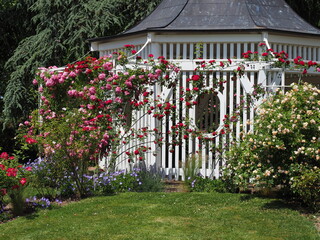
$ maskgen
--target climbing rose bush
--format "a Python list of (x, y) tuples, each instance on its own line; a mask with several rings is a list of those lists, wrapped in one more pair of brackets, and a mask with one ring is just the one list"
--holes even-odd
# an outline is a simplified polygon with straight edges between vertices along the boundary
[[(198, 103), (196, 99), (203, 93), (214, 92), (216, 89), (204, 89), (197, 83), (203, 80), (201, 69), (188, 80), (188, 87), (174, 90), (180, 95), (179, 107), (153, 92), (155, 85), (165, 88), (175, 88), (178, 78), (179, 68), (162, 57), (155, 60), (151, 54), (147, 61), (142, 61), (140, 57), (128, 57), (128, 53), (134, 54), (132, 45), (126, 45), (127, 52), (120, 52), (97, 59), (90, 57), (73, 64), (68, 64), (65, 69), (59, 70), (55, 67), (41, 68), (33, 82), (38, 87), (40, 106), (20, 127), (20, 138), (23, 144), (39, 144), (40, 153), (44, 158), (52, 160), (56, 163), (56, 168), (68, 171), (75, 181), (79, 194), (83, 196), (86, 192), (84, 186), (85, 181), (83, 177), (86, 173), (89, 166), (96, 166), (99, 160), (107, 158), (109, 165), (105, 167), (112, 172), (116, 167), (116, 160), (121, 156), (126, 156), (128, 162), (144, 161), (145, 153), (151, 150), (151, 144), (160, 145), (165, 141), (164, 134), (171, 134), (172, 142), (165, 142), (171, 151), (184, 140), (197, 137), (202, 138), (203, 133), (190, 123), (192, 118), (184, 118), (176, 122), (169, 131), (161, 127), (150, 129), (149, 123), (138, 128), (133, 126), (140, 120), (134, 118), (132, 112), (143, 110), (144, 114), (148, 114), (158, 121), (168, 121), (172, 118), (177, 118), (176, 108), (194, 108)], [(220, 134), (228, 133), (228, 125), (224, 131), (223, 126), (218, 133), (213, 131), (211, 141)], [(153, 142), (147, 139), (150, 134), (154, 135)], [(220, 87), (224, 83), (220, 80), (216, 80)], [(216, 68), (214, 64), (210, 63), (210, 68)], [(123, 146), (127, 147), (125, 151), (119, 149)], [(222, 68), (230, 63), (223, 63)]]
[(254, 127), (254, 131), (243, 136), (242, 141), (237, 145), (231, 148), (227, 155), (227, 165), (224, 171), (225, 179), (231, 179), (239, 186), (246, 186), (249, 184), (265, 186), (274, 186), (279, 185), (291, 192), (295, 191), (293, 186), (301, 186), (295, 182), (302, 178), (305, 171), (310, 175), (314, 172), (319, 171), (320, 165), (320, 90), (309, 84), (305, 83), (300, 85), (293, 84), (291, 90), (285, 93), (279, 90), (261, 105), (258, 110), (258, 115), (255, 121)]
[[(212, 79), (214, 87), (208, 88), (203, 85), (206, 80), (207, 72), (214, 69), (222, 70), (230, 66), (236, 67), (233, 74), (233, 81), (244, 74), (245, 65), (236, 66), (231, 60), (217, 63), (213, 60), (208, 62), (201, 60), (197, 61), (198, 65), (193, 75), (188, 77), (186, 86), (177, 89), (177, 83), (181, 79), (173, 73), (179, 74), (180, 69), (162, 56), (155, 60), (151, 54), (147, 60), (142, 60), (140, 56), (131, 55), (137, 53), (132, 45), (126, 45), (124, 52), (116, 52), (98, 59), (90, 57), (72, 64), (68, 64), (66, 68), (60, 70), (55, 67), (41, 68), (33, 82), (38, 88), (40, 107), (21, 126), (20, 138), (23, 144), (30, 145), (38, 145), (41, 156), (55, 163), (57, 169), (69, 172), (75, 182), (80, 196), (85, 195), (85, 175), (89, 166), (96, 166), (99, 160), (107, 159), (107, 169), (112, 171), (116, 169), (116, 161), (121, 156), (126, 156), (126, 161), (131, 162), (144, 161), (146, 153), (165, 143), (171, 153), (175, 152), (175, 146), (181, 145), (185, 140), (198, 138), (202, 141), (209, 141), (213, 143), (216, 136), (228, 134), (231, 130), (230, 126), (236, 122), (240, 112), (224, 116), (223, 123), (219, 128), (208, 131), (204, 131), (192, 124), (192, 116), (180, 116), (176, 109), (189, 109), (197, 107), (205, 94), (216, 94), (224, 89), (225, 79)], [(151, 130), (148, 123), (143, 126), (135, 124), (141, 120), (133, 117), (136, 110), (150, 115), (159, 122), (159, 126)], [(153, 92), (155, 84), (159, 88), (166, 88), (173, 89), (173, 94), (180, 97), (176, 104)], [(165, 122), (173, 120), (173, 125), (170, 130), (162, 127)], [(147, 138), (151, 134), (154, 138)], [(249, 96), (244, 101), (248, 101)]]

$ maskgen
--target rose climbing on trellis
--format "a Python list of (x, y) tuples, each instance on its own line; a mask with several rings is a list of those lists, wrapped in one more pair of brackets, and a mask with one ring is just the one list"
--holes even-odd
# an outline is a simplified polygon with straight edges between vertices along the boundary
[[(132, 117), (132, 111), (139, 111), (143, 110), (144, 114), (149, 114), (159, 121), (167, 121), (177, 116), (176, 109), (177, 107), (153, 92), (153, 86), (175, 88), (178, 77), (179, 67), (171, 63), (162, 56), (155, 60), (151, 54), (148, 60), (144, 61), (139, 57), (126, 55), (135, 54), (134, 45), (128, 45), (125, 52), (117, 52), (110, 56), (105, 56), (99, 59), (88, 57), (73, 64), (68, 64), (66, 68), (58, 72), (56, 67), (42, 68), (33, 82), (38, 87), (40, 106), (30, 117), (30, 122), (21, 125), (24, 143), (38, 143), (42, 157), (54, 159), (59, 168), (68, 170), (75, 179), (80, 196), (85, 195), (86, 191), (83, 187), (83, 175), (91, 165), (96, 166), (99, 160), (106, 158), (110, 159), (108, 169), (116, 169), (116, 162), (120, 155), (126, 155), (129, 162), (144, 160), (144, 154), (150, 150), (151, 144), (160, 145), (164, 143), (173, 147), (182, 143), (182, 139), (199, 138), (210, 142), (219, 135), (223, 135), (231, 131), (231, 125), (236, 122), (237, 114), (225, 116), (225, 120), (219, 131), (205, 132), (192, 125), (189, 117), (182, 117), (168, 132), (162, 127), (150, 129), (148, 125), (137, 128), (132, 126), (139, 120)], [(201, 60), (193, 75), (189, 80), (189, 86), (174, 91), (179, 91), (181, 108), (193, 108), (197, 106), (197, 98), (206, 93), (216, 93), (217, 89), (222, 88), (226, 80), (220, 79), (212, 79), (215, 81), (214, 88), (208, 89), (203, 87), (204, 71), (218, 68), (222, 70), (233, 64), (232, 60), (217, 63), (213, 60), (206, 62)], [(245, 64), (241, 63), (234, 72), (234, 80), (244, 74)], [(314, 65), (299, 61), (296, 65), (302, 68), (306, 68)], [(171, 142), (166, 142), (164, 134), (172, 134)], [(155, 136), (155, 141), (149, 143), (147, 136), (151, 134)], [(281, 53), (277, 55), (280, 65), (285, 54)], [(119, 150), (121, 146), (127, 146), (125, 151)], [(286, 61), (284, 67), (289, 66)]]

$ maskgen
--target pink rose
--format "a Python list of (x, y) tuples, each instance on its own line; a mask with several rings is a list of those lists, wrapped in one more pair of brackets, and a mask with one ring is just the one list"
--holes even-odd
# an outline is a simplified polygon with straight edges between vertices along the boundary
[(98, 79), (100, 80), (104, 80), (106, 78), (106, 74), (102, 73), (98, 75)]

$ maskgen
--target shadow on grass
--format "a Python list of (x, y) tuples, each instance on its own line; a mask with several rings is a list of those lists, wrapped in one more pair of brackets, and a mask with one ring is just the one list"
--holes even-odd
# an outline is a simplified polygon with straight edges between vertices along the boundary
[(25, 217), (25, 219), (29, 220), (33, 220), (37, 218), (38, 216), (39, 218), (39, 214), (37, 214), (36, 212), (34, 213), (23, 216)]
[(251, 194), (247, 194), (243, 195), (240, 197), (240, 201), (249, 201), (257, 198), (260, 199), (268, 199), (272, 200), (264, 204), (261, 208), (262, 209), (270, 210), (283, 209), (288, 209), (297, 211), (302, 214), (311, 214), (315, 213), (313, 210), (304, 205), (299, 201), (295, 199), (289, 199), (284, 197), (280, 194), (276, 196), (272, 195), (270, 196), (266, 195), (262, 195), (258, 193), (255, 193)]

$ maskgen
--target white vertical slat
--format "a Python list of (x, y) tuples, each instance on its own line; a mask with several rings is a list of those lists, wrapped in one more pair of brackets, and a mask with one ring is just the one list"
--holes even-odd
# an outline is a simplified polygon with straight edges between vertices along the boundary
[(308, 60), (312, 60), (312, 48), (310, 47), (307, 48), (308, 54), (307, 60), (308, 58)]
[[(250, 109), (250, 131), (254, 131), (253, 130), (254, 124), (253, 126), (254, 118), (254, 108), (252, 107), (248, 108)], [(252, 84), (255, 84), (255, 76), (254, 72), (251, 72), (250, 75), (250, 80)]]
[[(219, 167), (220, 157), (221, 157), (219, 151), (216, 151), (215, 154), (214, 172), (214, 176), (215, 178), (219, 178), (220, 166)], [(223, 99), (219, 99), (220, 101), (220, 119), (219, 126), (220, 124), (221, 126), (224, 115), (222, 107), (224, 104), (222, 103)], [(220, 146), (220, 136), (217, 136), (215, 139), (215, 145), (218, 149)], [(220, 72), (217, 72), (216, 74), (216, 78), (219, 79), (220, 79)]]
[[(219, 163), (220, 159), (220, 156), (219, 151), (216, 151), (215, 154), (214, 170), (213, 172), (214, 172), (213, 174), (216, 179), (218, 179), (220, 174), (219, 175), (220, 169)], [(215, 145), (218, 149), (220, 145), (220, 138), (221, 137), (217, 136), (214, 141), (215, 141)]]
[[(182, 144), (181, 148), (182, 152), (181, 156), (182, 166), (185, 166), (186, 162), (186, 161), (188, 157), (186, 154), (186, 147), (185, 142), (186, 141), (182, 140)], [(182, 75), (182, 86), (185, 89), (187, 85), (187, 78), (190, 76), (186, 73), (188, 72), (183, 72)], [(182, 105), (182, 109), (179, 110), (182, 112), (182, 118), (185, 118), (186, 116), (186, 106), (184, 105)], [(182, 180), (186, 179), (185, 178), (183, 171), (182, 174)]]
[(284, 45), (280, 44), (278, 44), (278, 52), (280, 52), (284, 50)]
[(194, 57), (193, 58), (194, 54), (194, 44), (192, 43), (190, 43), (190, 48), (189, 59), (193, 59)]
[(307, 51), (307, 47), (303, 47), (303, 57), (302, 55), (303, 59), (308, 60)]
[(178, 43), (176, 45), (176, 54), (175, 59), (181, 59), (180, 52), (180, 45), (182, 44)]
[(234, 47), (234, 43), (230, 43), (230, 57), (231, 59), (235, 58)]
[(302, 55), (302, 47), (300, 46), (298, 46), (298, 56), (304, 57)]
[[(138, 142), (138, 140), (135, 136), (133, 143), (134, 149), (135, 151), (138, 147), (137, 148)], [(135, 111), (135, 120), (136, 122), (138, 118), (139, 120), (139, 112), (137, 111)], [(140, 123), (137, 122), (134, 127), (134, 129), (137, 129), (138, 128), (138, 124)], [(135, 160), (138, 165), (139, 163), (139, 161), (138, 156)]]
[(273, 50), (276, 52), (278, 52), (278, 44), (274, 44), (273, 46)]
[[(229, 101), (229, 118), (233, 115), (234, 109), (234, 83), (232, 79), (230, 78), (232, 78), (232, 74), (231, 74), (228, 80), (229, 86), (229, 95), (228, 93)], [(231, 132), (233, 132), (233, 125), (231, 122), (230, 125)], [(230, 141), (234, 140), (233, 139), (232, 134), (230, 134)], [(238, 79), (235, 81), (239, 81)]]
[[(144, 109), (142, 109), (140, 110), (142, 117), (142, 128), (144, 128), (148, 127), (148, 122), (146, 121), (146, 117), (147, 117), (145, 113)], [(149, 152), (148, 150), (145, 154), (145, 162), (147, 167), (149, 167), (149, 156), (148, 152)], [(143, 142), (144, 146), (148, 147), (149, 144), (145, 143), (147, 142), (147, 137), (146, 139), (144, 138)], [(141, 133), (144, 134), (144, 132)], [(143, 100), (142, 98), (141, 100)]]
[(173, 59), (174, 57), (173, 58), (174, 54), (174, 47), (173, 43), (170, 43), (170, 49), (169, 47), (170, 55), (170, 59)]
[[(208, 154), (208, 160), (209, 158), (208, 167), (209, 169), (213, 169), (214, 165), (212, 161), (214, 157), (213, 154), (215, 154), (211, 151), (209, 151)], [(209, 78), (209, 86), (207, 87), (212, 88), (213, 88), (213, 79), (214, 81), (213, 73), (210, 73)], [(210, 143), (207, 144), (207, 143), (203, 146), (206, 147), (206, 145), (210, 145)], [(214, 130), (215, 132), (215, 129)]]
[(237, 59), (241, 59), (242, 58), (241, 45), (240, 43), (237, 43)]
[[(166, 146), (165, 150), (168, 155), (168, 167), (169, 179), (172, 179), (173, 173), (174, 175), (173, 168), (173, 154), (170, 152), (168, 151), (173, 147), (171, 146), (170, 145), (169, 149)], [(172, 143), (172, 135), (167, 133), (168, 132), (164, 133), (167, 135), (166, 138), (166, 140), (167, 138), (169, 143)], [(165, 123), (166, 125), (168, 124), (168, 131), (171, 131), (172, 121), (169, 120), (168, 123)], [(171, 102), (170, 100), (169, 102)]]
[(216, 45), (216, 59), (220, 59), (221, 58), (220, 55), (221, 57), (220, 50), (221, 52), (220, 45), (222, 44), (218, 43)]
[(212, 43), (210, 43), (210, 59), (214, 59), (214, 44)]
[[(151, 124), (150, 125), (150, 129), (153, 134), (150, 134), (151, 150), (151, 156), (153, 163), (157, 170), (160, 166), (158, 165), (157, 158), (157, 145), (155, 144), (153, 144), (156, 139), (156, 138), (155, 134), (154, 129), (157, 128), (156, 121), (158, 121), (154, 118), (153, 117), (151, 113), (149, 116), (149, 120)], [(156, 92), (155, 87), (156, 89), (157, 85), (154, 86), (150, 86), (150, 92), (153, 91), (155, 95)], [(154, 97), (153, 99), (155, 99)]]
[[(180, 77), (176, 82), (177, 85), (176, 88), (177, 89), (175, 97), (176, 98), (174, 103), (176, 107), (175, 111), (176, 113), (176, 122), (175, 120), (176, 125), (180, 122), (180, 118), (179, 117), (181, 109), (180, 108), (180, 94), (181, 96), (180, 85), (181, 82)], [(177, 178), (178, 179), (180, 178), (178, 177), (183, 175), (182, 172), (182, 168), (180, 168), (180, 162), (179, 151), (180, 147), (178, 146), (174, 146), (175, 163)], [(180, 139), (179, 138), (179, 135), (176, 135), (176, 140)]]
[(292, 45), (289, 45), (288, 48), (288, 53), (287, 51), (289, 58), (293, 58)]
[(168, 44), (164, 43), (162, 44), (163, 48), (162, 56), (165, 56), (163, 57), (167, 58), (167, 45)]
[(227, 54), (228, 56), (228, 50), (227, 52), (228, 48), (227, 47), (227, 43), (223, 43), (223, 50), (222, 48), (223, 54), (223, 59), (227, 59), (228, 58)]
[[(240, 89), (241, 85), (240, 84), (240, 79), (238, 79), (236, 83), (236, 100), (237, 108), (240, 104), (240, 92), (241, 94)], [(239, 140), (240, 138), (240, 127), (241, 117), (239, 114), (238, 120), (236, 124), (236, 139)]]
[[(219, 151), (216, 151), (215, 164), (215, 169), (214, 174), (216, 178), (219, 178), (220, 166), (219, 167), (220, 157), (221, 157)], [(224, 106), (224, 102), (223, 104), (224, 99), (223, 98), (221, 99), (220, 97), (220, 120), (219, 125), (223, 124), (223, 119), (225, 114), (223, 109), (222, 106)], [(216, 147), (220, 148), (220, 142), (221, 140), (219, 136), (216, 139)], [(216, 73), (216, 78), (219, 79), (221, 78), (221, 73), (219, 72)]]
[(313, 49), (313, 55), (312, 59), (313, 61), (317, 61), (317, 51), (316, 47), (311, 48)]
[(255, 50), (255, 45), (256, 44), (252, 43), (250, 45), (250, 49), (253, 53)]
[[(223, 120), (225, 115), (227, 114), (227, 94), (228, 96), (227, 87), (227, 82), (226, 84), (225, 82), (223, 92), (224, 110), (223, 108), (219, 111), (221, 111), (222, 119), (220, 120)], [(225, 147), (226, 142), (227, 138), (227, 135), (225, 134), (223, 135), (222, 136), (222, 149), (226, 148)], [(226, 82), (227, 80), (227, 74), (225, 71), (223, 74), (223, 80)], [(225, 163), (225, 162), (223, 159), (222, 162), (223, 166)], [(220, 123), (223, 124), (223, 122)]]
[(188, 46), (185, 42), (183, 45), (183, 59), (187, 59), (187, 46)]
[(295, 58), (299, 55), (297, 46), (295, 45), (294, 44), (293, 49), (292, 58)]
[(287, 53), (288, 51), (288, 45), (286, 44), (284, 45), (282, 45), (282, 49), (280, 49)]
[(143, 59), (147, 59), (147, 50), (149, 45), (148, 45), (143, 49), (142, 53), (142, 57)]
[(205, 42), (203, 45), (203, 54), (202, 58), (205, 59), (207, 59), (207, 45)]
[[(156, 150), (156, 165), (157, 169), (159, 169), (162, 175), (162, 177), (166, 177), (164, 175), (164, 157), (162, 154), (162, 149), (165, 147), (162, 145), (158, 145), (157, 143)], [(156, 118), (153, 118), (154, 123), (156, 128), (158, 129), (158, 134), (154, 137), (158, 140), (161, 136), (162, 138), (163, 125), (161, 120), (157, 120)], [(158, 96), (161, 95), (161, 86), (158, 84), (157, 84), (152, 88), (154, 89), (153, 94), (153, 99), (158, 99)], [(154, 108), (156, 105), (156, 103), (154, 103)]]
[[(186, 143), (188, 142), (188, 151), (187, 153), (189, 158), (194, 154), (195, 156), (195, 152), (193, 150), (194, 140), (192, 138), (191, 134), (189, 134), (189, 137)], [(194, 123), (195, 113), (195, 109), (193, 106), (192, 108), (186, 109), (186, 114), (189, 115), (190, 123), (191, 124), (187, 127), (190, 128)], [(189, 88), (191, 88), (191, 84), (190, 83), (186, 83), (186, 86)], [(189, 74), (193, 74), (195, 73), (191, 73)], [(190, 75), (189, 77), (191, 77)], [(193, 118), (193, 122), (192, 120)]]
[(248, 50), (248, 43), (244, 43), (244, 50), (242, 51), (247, 52)]
[(243, 111), (243, 115), (242, 117), (243, 119), (242, 123), (243, 127), (242, 129), (246, 134), (247, 130), (247, 107), (248, 107), (246, 103), (247, 94), (243, 88), (243, 97), (245, 98), (243, 98), (245, 102), (243, 105), (244, 105)]
[[(137, 129), (139, 129), (139, 132), (142, 127), (141, 114), (142, 116), (140, 109), (138, 112), (138, 119), (137, 117), (138, 120)], [(137, 147), (141, 147), (140, 144), (141, 144), (141, 140), (136, 137), (137, 138), (137, 142), (139, 146)], [(141, 162), (141, 161), (137, 160), (139, 161), (139, 166)]]

